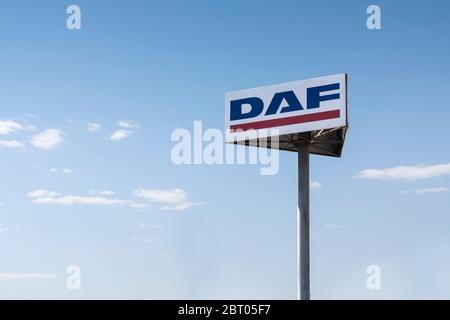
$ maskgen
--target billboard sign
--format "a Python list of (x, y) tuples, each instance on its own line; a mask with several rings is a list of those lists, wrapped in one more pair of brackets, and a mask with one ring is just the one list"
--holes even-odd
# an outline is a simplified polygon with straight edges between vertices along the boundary
[(340, 74), (297, 81), (262, 87), (225, 93), (225, 117), (226, 143), (234, 143), (249, 139), (249, 132), (259, 138), (269, 137), (275, 135), (280, 136), (326, 129), (338, 128), (347, 126), (347, 74)]

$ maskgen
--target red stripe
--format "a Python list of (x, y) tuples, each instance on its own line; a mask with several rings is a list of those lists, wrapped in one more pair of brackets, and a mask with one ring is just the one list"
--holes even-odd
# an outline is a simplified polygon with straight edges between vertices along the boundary
[(233, 125), (229, 126), (231, 131), (240, 130), (244, 131), (254, 129), (252, 130), (260, 129), (297, 124), (317, 121), (331, 119), (340, 118), (340, 110), (330, 110), (332, 111), (327, 111), (315, 113), (296, 116), (274, 119)]

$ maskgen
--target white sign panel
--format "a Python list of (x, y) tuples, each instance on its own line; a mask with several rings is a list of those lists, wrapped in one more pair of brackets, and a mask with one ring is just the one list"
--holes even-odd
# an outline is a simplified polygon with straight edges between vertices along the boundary
[(255, 137), (262, 138), (275, 135), (281, 135), (313, 131), (323, 129), (328, 129), (347, 126), (347, 74), (340, 74), (310, 79), (225, 93), (225, 115), (226, 143), (249, 139), (249, 135)]

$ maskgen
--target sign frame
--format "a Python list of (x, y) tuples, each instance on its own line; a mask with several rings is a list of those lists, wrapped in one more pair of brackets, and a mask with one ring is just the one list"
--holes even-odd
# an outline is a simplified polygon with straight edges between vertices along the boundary
[[(308, 141), (310, 146), (310, 153), (314, 154), (337, 157), (341, 156), (348, 126), (348, 78), (347, 73), (333, 75), (249, 89), (225, 93), (225, 129), (226, 133), (225, 142), (237, 144), (271, 148), (276, 148), (282, 150), (298, 152), (298, 143)], [(260, 115), (256, 117), (234, 121), (230, 121), (231, 101), (248, 98), (259, 98), (264, 102), (264, 108), (260, 114), (266, 113), (277, 93), (293, 91), (303, 109), (291, 112), (279, 112), (270, 116)], [(339, 94), (339, 99), (332, 99), (319, 101), (319, 107), (308, 109), (308, 88), (314, 88), (328, 85), (339, 82), (339, 89), (321, 91), (320, 96), (327, 96)], [(280, 121), (286, 123), (286, 119), (290, 121), (300, 120), (300, 123), (295, 123), (288, 125), (276, 126)], [(282, 111), (286, 106), (287, 101), (283, 100), (278, 109)], [(321, 120), (320, 117), (327, 117), (336, 116), (337, 110), (339, 111), (339, 118), (334, 117)], [(278, 144), (272, 143), (273, 139), (277, 140)], [(266, 126), (276, 124), (273, 126)]]

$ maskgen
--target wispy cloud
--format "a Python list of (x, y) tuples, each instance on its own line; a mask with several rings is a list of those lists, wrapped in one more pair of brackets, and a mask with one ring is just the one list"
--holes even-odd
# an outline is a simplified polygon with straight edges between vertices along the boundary
[(132, 131), (128, 130), (125, 130), (121, 129), (112, 133), (110, 137), (110, 140), (115, 141), (119, 141), (124, 139), (128, 137), (132, 134)]
[(183, 211), (195, 205), (201, 205), (205, 203), (194, 203), (189, 201), (187, 195), (184, 190), (177, 188), (170, 190), (146, 189), (141, 188), (134, 191), (135, 196), (146, 199), (153, 202), (163, 205), (161, 210), (168, 211)]
[(358, 172), (355, 178), (361, 178), (377, 180), (403, 180), (408, 181), (424, 179), (446, 175), (450, 175), (450, 162), (445, 164), (427, 165), (421, 164), (412, 166), (400, 166), (391, 168), (383, 169), (366, 169)]
[(56, 197), (39, 197), (34, 199), (31, 203), (40, 204), (47, 204), (70, 205), (78, 204), (85, 205), (98, 205), (102, 206), (115, 205), (125, 205), (129, 204), (129, 201), (116, 199), (109, 199), (101, 197), (78, 196), (74, 195), (64, 195)]
[(161, 203), (166, 204), (175, 204), (185, 202), (187, 202), (187, 195), (184, 190), (177, 188), (170, 190), (146, 189), (141, 188), (134, 191), (136, 196), (147, 199), (153, 202)]
[(131, 120), (122, 120), (118, 122), (118, 125), (123, 128), (128, 129), (134, 129), (139, 128), (139, 124)]
[(15, 132), (27, 129), (30, 126), (24, 125), (12, 120), (4, 120), (0, 119), (0, 135), (8, 135)]
[(161, 210), (166, 211), (182, 211), (186, 210), (195, 205), (201, 205), (205, 203), (197, 203), (187, 202), (183, 202), (181, 203), (180, 203), (172, 205), (168, 205), (161, 207)]
[(311, 181), (310, 184), (310, 188), (313, 189), (317, 190), (318, 189), (322, 188), (322, 187), (321, 183), (320, 183), (316, 181)]
[(94, 190), (90, 190), (89, 193), (94, 195), (98, 195), (109, 196), (115, 195), (115, 192), (108, 190), (98, 191)]
[(48, 279), (59, 277), (55, 274), (47, 273), (35, 273), (37, 272), (29, 273), (8, 272), (0, 272), (0, 281), (17, 280)]
[[(29, 125), (20, 123), (12, 120), (4, 120), (0, 119), (0, 135), (9, 135), (16, 132), (24, 130), (29, 130), (33, 129), (33, 127)], [(0, 148), (15, 149), (19, 149), (24, 147), (23, 143), (17, 140), (6, 140), (2, 139), (1, 141), (0, 139)]]
[(0, 148), (7, 148), (11, 149), (15, 148), (15, 149), (19, 148), (23, 148), (24, 146), (24, 144), (16, 140), (0, 140)]
[(56, 168), (52, 168), (49, 170), (51, 173), (55, 173), (60, 172), (64, 174), (72, 174), (73, 172), (73, 170), (69, 168), (65, 168), (60, 170)]
[(131, 129), (135, 129), (139, 128), (139, 124), (131, 120), (122, 120), (118, 122), (118, 126), (122, 129), (119, 129), (115, 131), (110, 135), (109, 139), (112, 141), (119, 141), (124, 139), (128, 137), (134, 133)]
[(56, 129), (46, 129), (46, 130), (33, 136), (30, 142), (33, 146), (40, 149), (49, 150), (54, 149), (60, 146), (64, 141), (62, 137), (62, 133), (60, 130)]
[(145, 204), (140, 203), (136, 203), (132, 201), (131, 200), (130, 207), (137, 210), (146, 210), (150, 208), (152, 206)]
[(429, 188), (415, 189), (413, 193), (417, 195), (420, 195), (432, 193), (438, 193), (449, 192), (449, 189), (445, 187), (432, 187), (434, 188)]
[(54, 191), (50, 191), (42, 189), (40, 189), (27, 193), (27, 197), (31, 198), (50, 197), (56, 197), (60, 195), (60, 194)]
[(26, 195), (32, 199), (32, 204), (49, 205), (62, 205), (66, 206), (75, 205), (82, 205), (105, 206), (128, 206), (135, 209), (146, 209), (150, 206), (146, 204), (137, 203), (131, 200), (127, 200), (107, 198), (99, 196), (89, 196), (67, 195), (62, 195), (54, 191), (42, 190), (36, 190), (31, 192)]
[(86, 126), (86, 130), (89, 132), (96, 132), (100, 130), (101, 129), (101, 125), (98, 123), (87, 123)]

